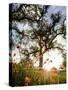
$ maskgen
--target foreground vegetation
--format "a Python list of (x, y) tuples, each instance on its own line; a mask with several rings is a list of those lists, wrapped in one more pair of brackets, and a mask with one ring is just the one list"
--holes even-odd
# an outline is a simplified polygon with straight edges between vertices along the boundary
[(21, 86), (36, 85), (42, 85), (57, 84), (66, 83), (66, 71), (65, 70), (63, 71), (56, 71), (58, 72), (49, 71), (37, 68), (33, 67), (33, 66), (30, 65), (32, 64), (26, 64), (20, 63), (18, 64), (12, 64), (12, 83), (11, 81), (13, 87), (14, 86)]

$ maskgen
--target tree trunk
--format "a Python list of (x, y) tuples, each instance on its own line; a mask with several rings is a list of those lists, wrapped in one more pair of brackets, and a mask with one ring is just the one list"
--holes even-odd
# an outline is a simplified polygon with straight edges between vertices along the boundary
[(39, 44), (40, 48), (39, 57), (39, 67), (42, 68), (43, 64), (43, 59), (42, 48), (41, 42), (42, 40), (40, 36)]
[(41, 53), (39, 60), (39, 67), (42, 68), (43, 66), (43, 55)]

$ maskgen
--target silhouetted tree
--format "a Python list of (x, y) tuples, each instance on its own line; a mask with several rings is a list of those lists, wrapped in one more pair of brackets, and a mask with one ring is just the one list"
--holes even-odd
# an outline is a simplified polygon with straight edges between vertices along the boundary
[[(12, 30), (12, 34), (14, 33), (14, 35), (12, 35), (12, 40), (15, 44), (17, 42), (21, 44), (21, 53), (24, 54), (30, 58), (32, 54), (35, 58), (38, 53), (38, 56), (37, 56), (39, 59), (39, 67), (42, 67), (43, 65), (43, 54), (48, 51), (48, 50), (57, 48), (58, 49), (63, 51), (62, 45), (57, 45), (57, 41), (55, 40), (57, 36), (62, 35), (65, 39), (66, 33), (66, 26), (65, 22), (66, 20), (65, 16), (62, 16), (60, 12), (52, 13), (51, 15), (47, 16), (48, 12), (48, 11), (51, 6), (45, 5), (36, 5), (20, 4), (10, 4), (9, 7), (9, 24), (10, 28), (8, 29)], [(20, 30), (20, 28), (18, 28), (18, 25), (19, 23), (23, 25), (22, 27), (23, 27), (26, 25), (28, 25), (28, 28), (25, 27), (25, 29), (23, 28), (23, 30)], [(50, 20), (48, 18), (49, 16)], [(14, 38), (13, 36), (15, 36)]]

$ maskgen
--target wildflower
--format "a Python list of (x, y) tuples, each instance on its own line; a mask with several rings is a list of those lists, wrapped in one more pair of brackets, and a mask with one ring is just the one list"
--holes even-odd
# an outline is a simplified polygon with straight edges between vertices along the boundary
[(27, 86), (28, 86), (30, 82), (30, 78), (26, 76), (24, 79), (24, 85)]

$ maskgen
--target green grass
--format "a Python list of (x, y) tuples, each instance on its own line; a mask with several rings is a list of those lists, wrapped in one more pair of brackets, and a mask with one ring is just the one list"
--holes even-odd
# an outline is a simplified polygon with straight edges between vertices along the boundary
[(60, 84), (65, 83), (66, 83), (66, 70), (62, 70), (64, 71), (59, 71), (59, 82)]

